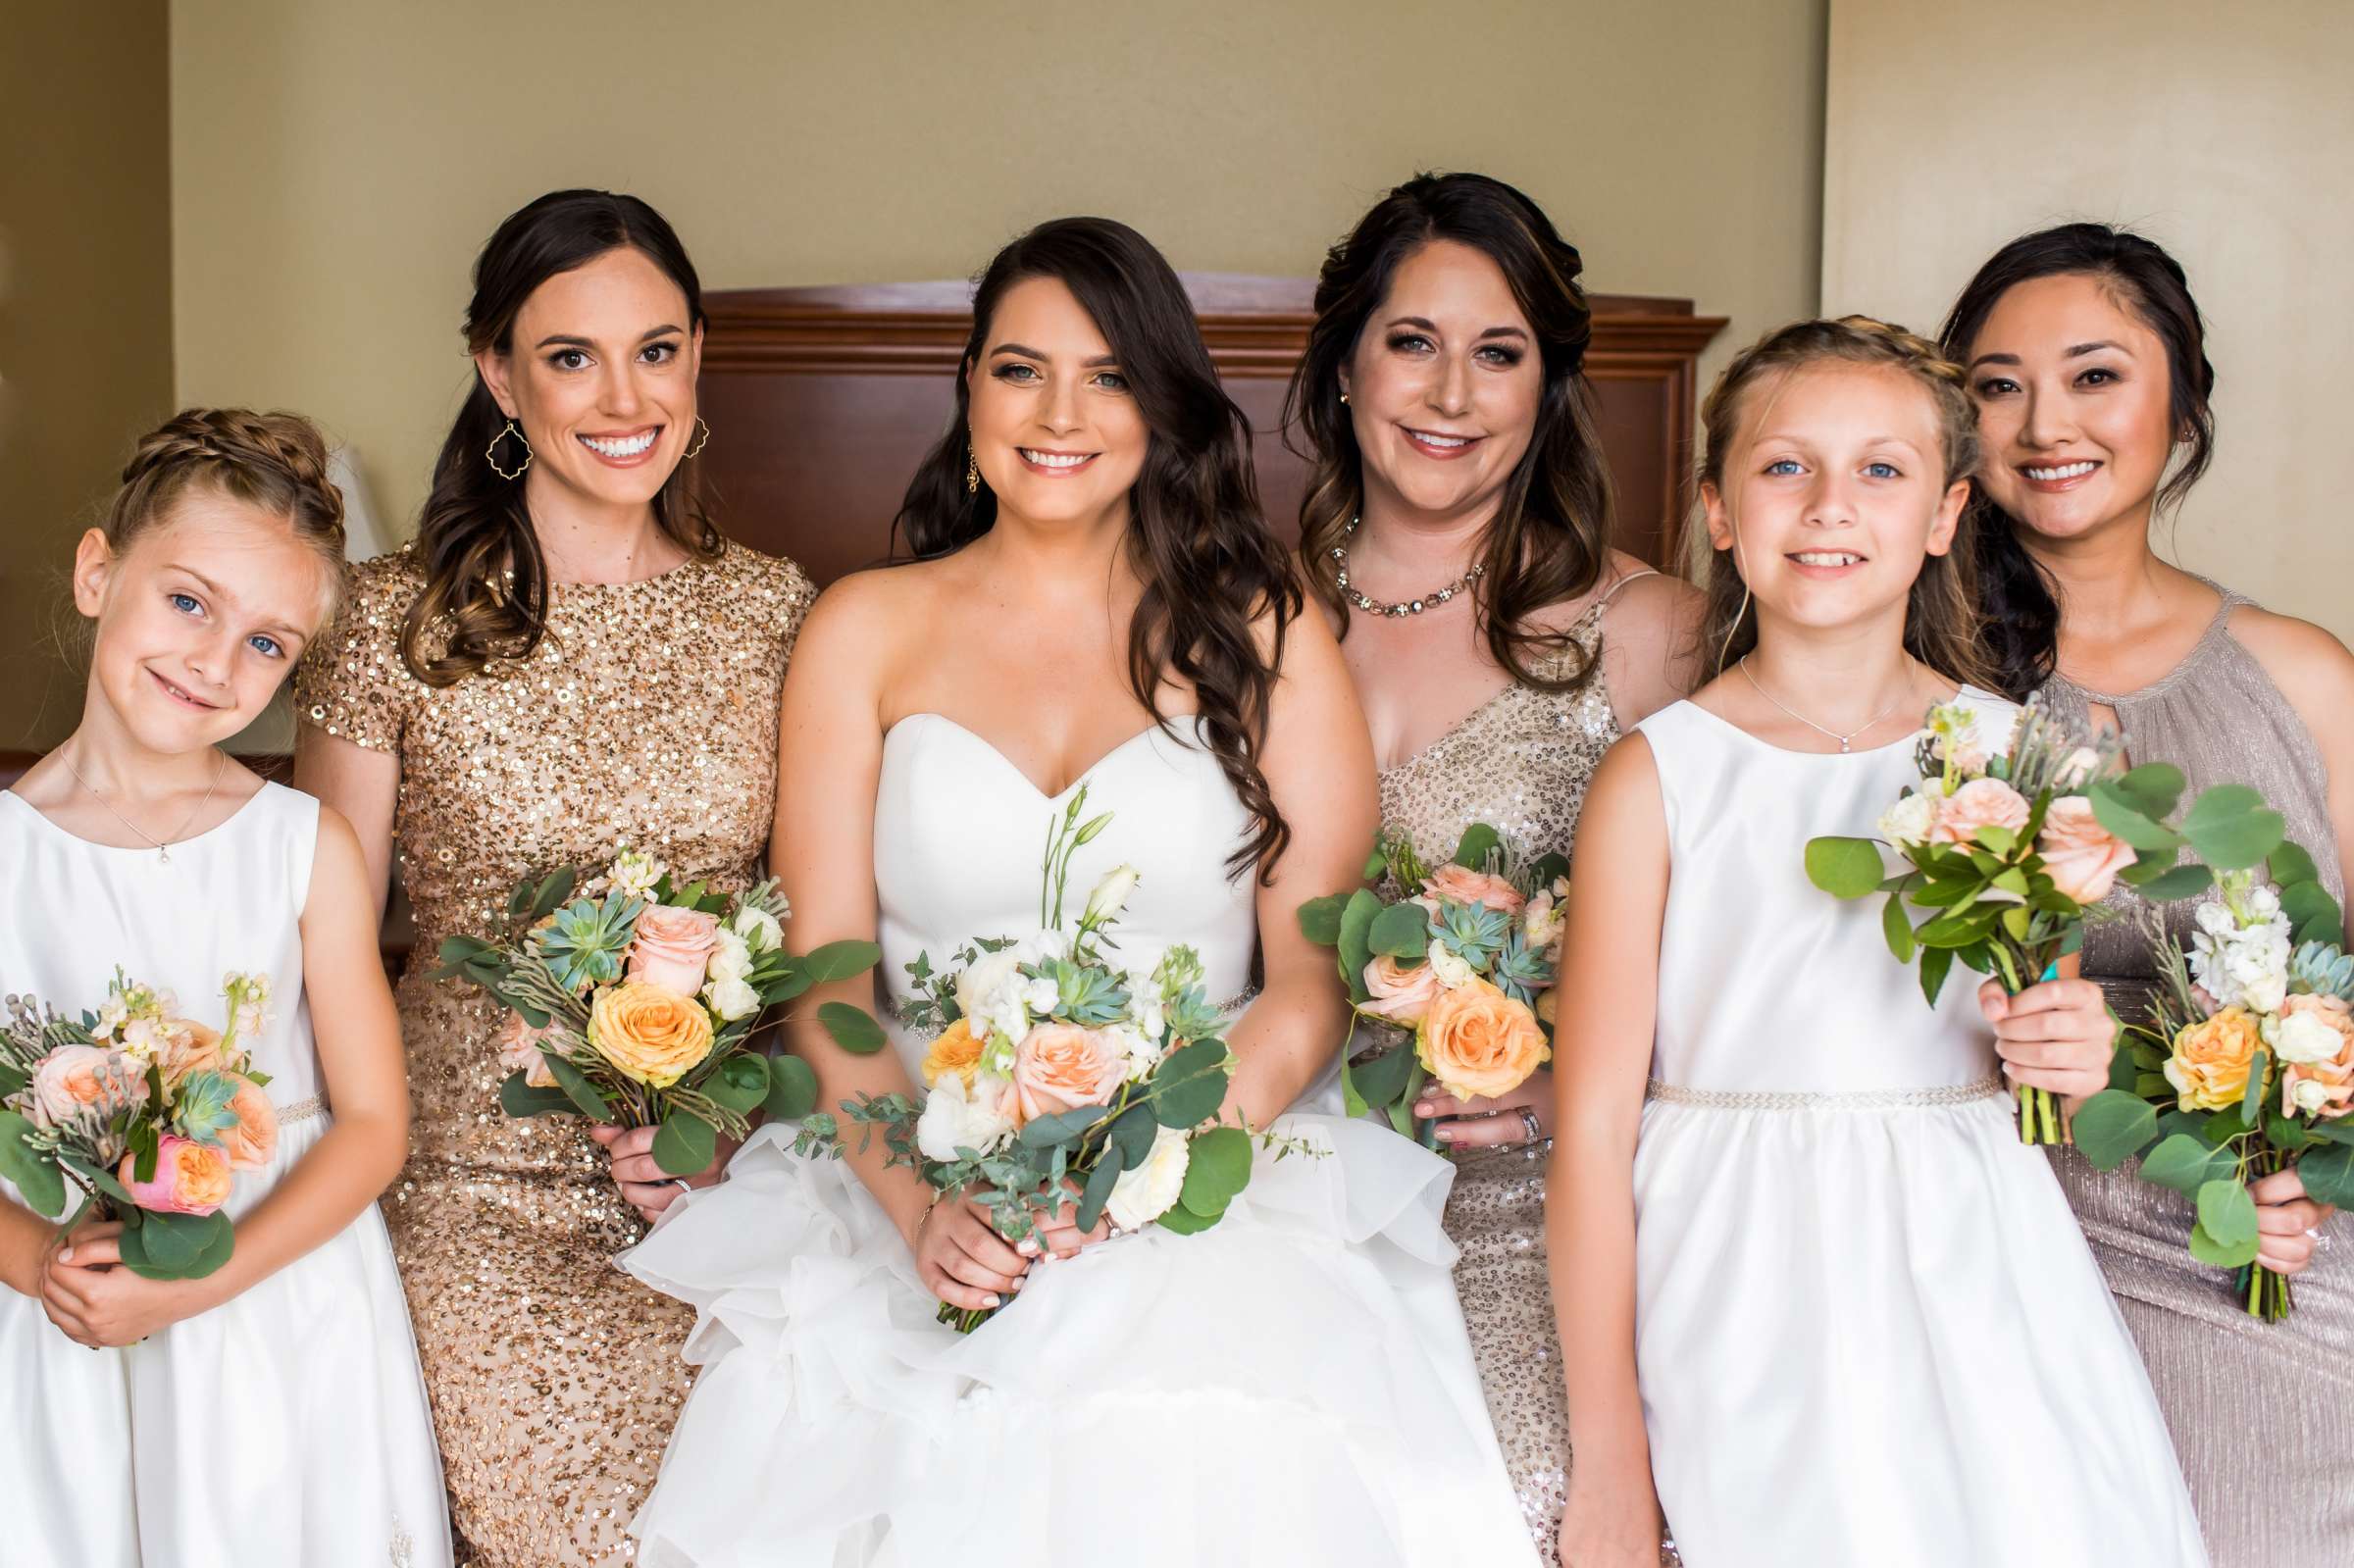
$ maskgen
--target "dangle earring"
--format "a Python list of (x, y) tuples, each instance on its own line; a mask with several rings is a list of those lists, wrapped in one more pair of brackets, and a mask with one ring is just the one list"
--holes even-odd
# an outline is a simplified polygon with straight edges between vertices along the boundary
[(972, 447), (968, 441), (967, 468), (965, 478), (965, 486), (968, 496), (976, 494), (980, 483), (980, 476), (977, 465), (977, 460)]
[[(521, 478), (531, 465), (535, 454), (528, 441), (513, 420), (509, 419), (505, 427), (486, 449), (486, 458), (489, 465), (501, 478), (511, 481)], [(523, 445), (525, 455), (521, 464), (511, 472), (500, 466), (495, 451), (510, 434)]]
[(693, 445), (684, 455), (684, 460), (691, 460), (696, 457), (707, 445), (710, 438), (710, 428), (698, 415), (696, 419), (697, 437)]

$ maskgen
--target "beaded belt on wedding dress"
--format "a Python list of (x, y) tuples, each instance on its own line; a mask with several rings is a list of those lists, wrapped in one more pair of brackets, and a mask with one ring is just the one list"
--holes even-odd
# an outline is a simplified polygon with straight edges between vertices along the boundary
[[(942, 1030), (936, 1028), (916, 1029), (910, 1024), (908, 1015), (918, 1005), (909, 998), (893, 997), (888, 1009), (898, 1022), (911, 1030), (914, 1038), (926, 1042), (938, 1037)], [(1231, 1018), (1258, 996), (1261, 987), (1254, 985), (1247, 986), (1233, 997), (1216, 1004), (1216, 1010), (1222, 1017)]]
[(1666, 1084), (1655, 1079), (1647, 1081), (1647, 1097), (1670, 1104), (1728, 1110), (1867, 1110), (1959, 1105), (2002, 1096), (2009, 1091), (2000, 1072), (1970, 1083), (1911, 1089), (1842, 1091), (1710, 1090)]
[(275, 1108), (278, 1122), (281, 1126), (297, 1123), (326, 1114), (329, 1107), (322, 1096), (314, 1095)]

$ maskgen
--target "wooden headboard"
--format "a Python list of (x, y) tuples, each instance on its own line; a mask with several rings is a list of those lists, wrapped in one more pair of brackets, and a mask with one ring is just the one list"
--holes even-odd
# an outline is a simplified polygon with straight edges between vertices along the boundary
[[(922, 452), (945, 431), (954, 407), (952, 381), (970, 326), (968, 282), (944, 282), (736, 290), (710, 292), (699, 404), (713, 433), (703, 460), (721, 526), (735, 538), (798, 560), (821, 584), (886, 557), (892, 520)], [(1617, 544), (1656, 565), (1680, 560), (1698, 356), (1725, 321), (1694, 315), (1691, 300), (1597, 294), (1594, 337), (1587, 361), (1617, 498)], [(1284, 446), (1278, 430), (1284, 393), (1312, 318), (1310, 280), (1213, 274), (1183, 275), (1214, 363), (1253, 424), (1262, 499), (1272, 524), (1289, 538), (1296, 531), (1305, 466)]]

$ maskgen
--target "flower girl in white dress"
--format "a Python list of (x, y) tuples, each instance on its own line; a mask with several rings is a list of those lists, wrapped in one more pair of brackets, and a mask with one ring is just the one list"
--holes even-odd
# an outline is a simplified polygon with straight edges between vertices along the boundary
[[(204, 1278), (151, 1281), (120, 1263), (119, 1223), (85, 1223), (69, 1236), (0, 1189), (0, 1376), (11, 1413), (0, 1425), (0, 1472), (8, 1487), (7, 1561), (101, 1568), (312, 1568), (344, 1563), (429, 1568), (450, 1561), (439, 1467), (403, 1298), (375, 1198), (401, 1165), (408, 1124), (399, 1037), (376, 943), (375, 904), (352, 829), (310, 797), (259, 779), (217, 748), (260, 713), (331, 610), (341, 571), (341, 506), (317, 430), (294, 416), (188, 410), (141, 442), (106, 527), (84, 534), (75, 566), (75, 603), (97, 627), (81, 726), (0, 798), (0, 861), (10, 880), (0, 930), (0, 988), (74, 1017), (103, 1004), (116, 972), (178, 997), (170, 1012), (211, 1029), (225, 1024), (224, 976), (267, 974), (274, 991), (259, 1017), (244, 1013), (235, 1044), (270, 1081), (230, 1137), (231, 1256)], [(213, 1066), (198, 1031), (123, 1032), (120, 1057), (96, 1071), (97, 1047), (63, 1045), (42, 1059), (0, 1137), (72, 1124), (101, 1087), (153, 1068), (168, 1075)], [(218, 1170), (168, 1197), (203, 1208), (218, 1201)]]
[[(1709, 401), (1703, 490), (1712, 543), (1711, 684), (1643, 723), (1597, 771), (1579, 834), (1563, 976), (1561, 1107), (1549, 1230), (1575, 1454), (1561, 1558), (1576, 1568), (1656, 1563), (1662, 1513), (1689, 1568), (1981, 1568), (1985, 1565), (2198, 1565), (2207, 1559), (2146, 1375), (2040, 1149), (2020, 1143), (2004, 1079), (2077, 1096), (2103, 1087), (2114, 1026), (2088, 981), (2049, 980), (2013, 997), (1953, 983), (1933, 1009), (1884, 944), (1877, 901), (1841, 901), (1811, 886), (1803, 867), (1808, 838), (1866, 834), (1909, 783), (1921, 716), (1977, 670), (1968, 582), (1951, 553), (1973, 456), (1972, 414), (1959, 371), (1913, 334), (1856, 318), (1783, 328), (1733, 361)], [(2008, 705), (1965, 684), (1991, 747), (2012, 722)]]

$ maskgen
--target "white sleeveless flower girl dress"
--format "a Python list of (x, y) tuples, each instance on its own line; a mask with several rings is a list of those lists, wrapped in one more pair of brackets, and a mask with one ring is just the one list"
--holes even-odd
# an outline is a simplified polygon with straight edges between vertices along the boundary
[[(1275, 1129), (1331, 1151), (1321, 1158), (1257, 1154), (1251, 1184), (1216, 1227), (1189, 1238), (1152, 1227), (1032, 1269), (1024, 1290), (969, 1338), (941, 1325), (903, 1240), (844, 1163), (793, 1157), (791, 1129), (763, 1128), (737, 1156), (725, 1183), (677, 1204), (622, 1266), (700, 1310), (688, 1355), (704, 1366), (637, 1527), (648, 1565), (1020, 1568), (1225, 1564), (1238, 1568), (1410, 1568), (1457, 1561), (1524, 1568), (1536, 1560), (1490, 1426), (1450, 1275), (1456, 1252), (1439, 1224), (1451, 1173), (1445, 1162), (1388, 1130), (1342, 1117), (1336, 1068)], [(1068, 795), (1048, 799), (987, 742), (944, 718), (921, 713), (888, 733), (874, 825), (883, 980), (897, 983), (919, 949), (939, 964), (972, 936), (1026, 934), (1036, 926), (1040, 848)], [(1254, 881), (1223, 872), (1249, 819), (1207, 750), (1148, 730), (1093, 768), (1089, 808), (1116, 814), (1074, 865), (1075, 889), (1122, 861), (1143, 873), (1117, 931), (1126, 964), (1178, 942), (1200, 951), (1210, 996), (1244, 1000), (1255, 942)], [(927, 1041), (894, 1023), (894, 1044), (914, 1077)]]
[[(64, 1337), (33, 1299), (0, 1289), (0, 1379), (10, 1413), (0, 1424), (0, 1470), (9, 1497), (0, 1561), (96, 1568), (434, 1568), (451, 1561), (439, 1464), (405, 1306), (382, 1219), (372, 1203), (339, 1234), (230, 1300), (123, 1349), (91, 1350)], [(218, 1029), (225, 1021), (221, 986), (228, 972), (267, 973), (274, 990), (267, 1029), (248, 1044), (281, 1123), (273, 1160), (237, 1176), (226, 1212), (246, 1214), (330, 1127), (304, 992), (299, 918), (308, 895), (320, 810), (313, 797), (268, 783), (218, 828), (158, 852), (89, 843), (57, 827), (14, 791), (0, 791), (0, 865), (8, 868), (10, 899), (0, 923), (0, 992), (33, 995), (68, 1015), (97, 1008), (119, 964), (130, 979), (175, 992), (179, 1014)]]
[[(1640, 724), (1658, 763), (1671, 851), (1652, 1085), (1635, 1160), (1638, 1370), (1662, 1509), (1689, 1568), (2080, 1568), (2097, 1563), (2190, 1568), (2207, 1560), (2161, 1414), (2138, 1357), (2041, 1149), (2021, 1144), (1973, 974), (1957, 966), (1933, 1011), (1883, 941), (1880, 899), (1841, 901), (1814, 887), (1804, 872), (1804, 844), (1817, 835), (1872, 835), (1877, 818), (1917, 777), (1911, 740), (1853, 754), (1804, 754), (1772, 747), (1686, 700)], [(1970, 690), (1980, 708), (2009, 706)]]

